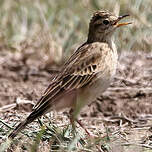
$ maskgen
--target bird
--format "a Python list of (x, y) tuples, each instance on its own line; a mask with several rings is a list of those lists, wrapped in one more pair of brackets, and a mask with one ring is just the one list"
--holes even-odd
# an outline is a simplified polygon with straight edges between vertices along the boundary
[(49, 85), (44, 92), (32, 110), (32, 112), (28, 115), (26, 119), (20, 122), (14, 130), (9, 134), (8, 138), (12, 139), (17, 136), (18, 133), (25, 128), (25, 127), (36, 119), (49, 112), (54, 110), (58, 111), (66, 108), (70, 109), (70, 114), (71, 124), (78, 120), (77, 118), (79, 114), (85, 105), (89, 104), (94, 101), (98, 97), (108, 88), (116, 72), (117, 65), (118, 61), (118, 56), (116, 46), (115, 46), (113, 33), (120, 27), (126, 25), (131, 24), (131, 22), (126, 22), (122, 23), (118, 22), (129, 15), (128, 14), (120, 16), (115, 15), (106, 10), (99, 10), (94, 12), (90, 20), (88, 32), (88, 36), (85, 43), (78, 47), (67, 61), (57, 73), (51, 81)]

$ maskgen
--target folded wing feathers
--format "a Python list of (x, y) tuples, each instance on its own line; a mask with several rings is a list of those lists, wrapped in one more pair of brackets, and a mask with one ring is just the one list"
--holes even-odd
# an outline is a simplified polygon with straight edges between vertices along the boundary
[[(41, 98), (35, 106), (33, 110), (36, 112), (36, 110), (37, 112), (40, 108), (41, 110), (45, 108), (45, 106), (50, 105), (51, 107), (51, 100), (57, 97), (61, 92), (74, 89), (78, 89), (78, 88), (82, 87), (87, 84), (95, 77), (98, 72), (98, 67), (95, 61), (99, 62), (100, 56), (99, 52), (96, 52), (88, 56), (83, 55), (88, 52), (85, 50), (81, 52), (82, 51), (76, 50), (79, 51), (74, 53), (76, 54), (72, 56), (73, 60), (72, 59), (72, 64), (70, 64), (71, 58), (65, 65), (66, 65), (65, 69), (62, 70), (56, 78), (56, 79), (46, 90)], [(77, 57), (81, 58), (80, 59), (79, 62)], [(86, 49), (86, 48), (87, 47), (83, 48)], [(81, 47), (80, 49), (82, 49)], [(68, 62), (69, 64), (67, 64)]]

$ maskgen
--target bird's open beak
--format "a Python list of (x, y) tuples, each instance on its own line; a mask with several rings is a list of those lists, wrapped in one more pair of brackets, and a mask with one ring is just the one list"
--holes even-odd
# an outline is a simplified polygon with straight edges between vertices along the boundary
[(128, 15), (127, 13), (127, 15), (119, 16), (115, 23), (116, 27), (125, 26), (123, 25), (133, 24), (130, 22), (118, 23), (120, 20), (130, 15)]

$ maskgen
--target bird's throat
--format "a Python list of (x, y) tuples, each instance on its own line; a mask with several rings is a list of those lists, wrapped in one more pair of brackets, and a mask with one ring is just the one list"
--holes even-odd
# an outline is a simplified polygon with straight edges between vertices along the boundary
[(103, 33), (101, 33), (89, 32), (87, 42), (90, 43), (97, 42), (101, 42), (111, 44), (111, 42), (113, 39), (111, 34)]

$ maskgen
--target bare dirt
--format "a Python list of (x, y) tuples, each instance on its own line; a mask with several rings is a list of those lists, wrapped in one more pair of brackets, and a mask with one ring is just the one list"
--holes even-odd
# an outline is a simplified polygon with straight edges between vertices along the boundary
[[(107, 91), (95, 102), (90, 105), (89, 106), (90, 111), (86, 113), (86, 111), (82, 112), (82, 116), (92, 116), (92, 117), (100, 115), (107, 116), (117, 116), (124, 115), (132, 119), (143, 116), (145, 114), (152, 114), (152, 54), (148, 53), (138, 52), (127, 52), (123, 51), (120, 55), (118, 68), (117, 73), (111, 85)], [(5, 110), (5, 106), (12, 104), (17, 102), (17, 99), (24, 99), (36, 102), (43, 92), (49, 83), (51, 79), (51, 75), (49, 71), (53, 66), (47, 66), (38, 59), (32, 60), (30, 57), (25, 60), (24, 55), (20, 53), (12, 53), (5, 51), (1, 51), (0, 54), (0, 103), (1, 111), (7, 112), (9, 109)], [(20, 107), (15, 106), (11, 110), (15, 110), (31, 111), (32, 105), (25, 104)]]
[[(88, 129), (91, 134), (95, 135), (99, 138), (102, 139), (108, 135), (111, 140), (106, 143), (110, 145), (112, 152), (120, 151), (127, 152), (132, 152), (137, 151), (141, 152), (148, 149), (152, 149), (151, 145), (152, 115), (152, 54), (144, 52), (124, 52), (119, 55), (119, 63), (116, 76), (107, 91), (89, 106), (86, 106), (79, 117), (80, 121), (83, 120), (83, 125)], [(1, 51), (0, 54), (0, 126), (1, 130), (0, 135), (0, 144), (4, 142), (5, 144), (5, 139), (16, 124), (26, 117), (27, 113), (31, 111), (34, 104), (45, 90), (52, 78), (51, 69), (54, 68), (58, 69), (61, 66), (46, 62), (38, 58), (35, 51), (35, 57), (28, 55), (28, 57), (23, 53), (15, 52), (17, 53), (11, 53), (8, 51)], [(69, 120), (67, 117), (67, 112), (61, 113), (63, 112), (56, 113), (54, 112), (50, 114), (51, 118), (49, 121), (53, 122), (62, 129), (69, 124)], [(38, 129), (38, 125), (32, 125), (25, 133), (25, 134), (33, 130), (33, 132)], [(99, 146), (104, 149), (103, 139), (99, 144)], [(97, 151), (97, 144), (95, 141), (93, 148)], [(48, 149), (47, 145), (42, 145), (39, 147)], [(26, 143), (28, 137), (24, 138), (21, 141)], [(20, 142), (19, 147), (20, 151), (22, 147)], [(81, 134), (84, 130), (81, 127)]]

